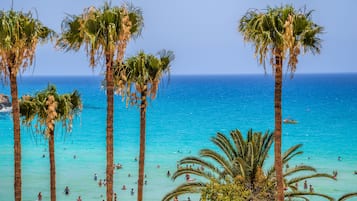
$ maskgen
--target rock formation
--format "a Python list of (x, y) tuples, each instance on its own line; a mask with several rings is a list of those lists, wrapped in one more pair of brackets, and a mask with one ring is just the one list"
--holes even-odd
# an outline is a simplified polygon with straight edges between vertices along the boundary
[(8, 96), (4, 95), (5, 94), (0, 94), (0, 110), (2, 110), (4, 108), (11, 107), (11, 103)]

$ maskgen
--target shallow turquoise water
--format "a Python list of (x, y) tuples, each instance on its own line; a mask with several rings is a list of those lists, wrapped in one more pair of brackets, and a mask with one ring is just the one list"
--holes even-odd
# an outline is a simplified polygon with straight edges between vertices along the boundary
[[(233, 129), (238, 129), (245, 133), (251, 128), (257, 131), (274, 130), (273, 95), (273, 76), (247, 75), (245, 76), (173, 76), (162, 84), (157, 98), (149, 105), (147, 119), (147, 142), (146, 169), (148, 185), (144, 188), (144, 198), (148, 201), (158, 201), (165, 194), (183, 181), (179, 179), (175, 182), (166, 177), (166, 172), (175, 170), (177, 160), (189, 155), (196, 155), (200, 148), (214, 148), (209, 140), (218, 131), (226, 133)], [(338, 170), (338, 181), (320, 180), (310, 180), (316, 191), (323, 192), (336, 197), (348, 192), (357, 191), (357, 176), (352, 173), (357, 167), (357, 74), (335, 74), (331, 75), (295, 75), (294, 79), (285, 78), (283, 88), (283, 118), (292, 117), (300, 123), (293, 125), (283, 125), (283, 149), (299, 143), (303, 144), (303, 156), (295, 159), (294, 164), (304, 163), (312, 165), (322, 172), (332, 173), (333, 170)], [(75, 89), (79, 90), (84, 103), (84, 108), (80, 116), (74, 122), (72, 134), (66, 134), (58, 125), (56, 132), (57, 196), (59, 201), (74, 200), (80, 195), (84, 201), (102, 200), (101, 195), (105, 195), (105, 188), (93, 181), (93, 174), (97, 173), (100, 178), (105, 178), (105, 120), (106, 102), (105, 93), (100, 87), (101, 77), (19, 77), (19, 95), (35, 92), (46, 87), (49, 82), (56, 84), (61, 93), (70, 92)], [(127, 200), (136, 200), (136, 196), (130, 196), (130, 190), (121, 190), (122, 185), (136, 189), (137, 165), (134, 159), (139, 154), (139, 113), (137, 108), (126, 108), (119, 97), (115, 99), (115, 162), (123, 164), (123, 169), (115, 172), (115, 190), (120, 201)], [(33, 201), (41, 190), (45, 201), (49, 199), (49, 165), (46, 140), (26, 128), (22, 128), (23, 160), (23, 201)], [(13, 144), (11, 115), (0, 114), (0, 201), (13, 201)], [(64, 186), (69, 186), (71, 190), (69, 197), (63, 194)], [(9, 94), (9, 88), (2, 86), (0, 92)], [(266, 167), (270, 167), (273, 154), (271, 154)], [(192, 200), (198, 200), (197, 196), (191, 196)], [(342, 156), (342, 161), (337, 160), (338, 156)], [(43, 153), (46, 157), (42, 158)]]

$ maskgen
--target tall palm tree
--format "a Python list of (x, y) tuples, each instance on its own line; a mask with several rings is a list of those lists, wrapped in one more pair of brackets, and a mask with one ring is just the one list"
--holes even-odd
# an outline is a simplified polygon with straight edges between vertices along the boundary
[[(172, 176), (174, 180), (181, 176), (189, 174), (196, 175), (198, 179), (187, 182), (179, 186), (164, 197), (162, 201), (168, 201), (176, 196), (189, 193), (201, 193), (201, 199), (206, 200), (215, 200), (207, 198), (212, 190), (212, 186), (217, 185), (223, 188), (235, 186), (234, 190), (242, 190), (243, 194), (240, 196), (245, 196), (246, 200), (274, 200), (275, 194), (275, 184), (276, 177), (274, 167), (270, 168), (267, 172), (263, 171), (265, 160), (267, 159), (268, 153), (273, 142), (273, 133), (266, 132), (265, 134), (249, 130), (245, 140), (239, 130), (230, 131), (230, 139), (220, 132), (210, 140), (218, 147), (217, 151), (210, 149), (202, 149), (200, 152), (200, 157), (191, 156), (183, 159), (178, 163), (181, 165), (187, 165), (178, 169)], [(302, 192), (295, 189), (293, 184), (304, 179), (319, 177), (325, 177), (334, 179), (332, 175), (320, 173), (314, 173), (317, 171), (312, 167), (303, 165), (299, 165), (284, 174), (285, 182), (285, 186), (290, 190), (285, 193), (286, 197), (305, 196), (321, 196), (331, 200), (332, 198), (326, 195), (313, 192)], [(292, 147), (283, 154), (283, 164), (287, 163), (296, 156), (303, 153), (299, 149), (302, 145), (297, 145)], [(302, 172), (313, 172), (313, 174), (304, 174), (304, 177), (295, 176)], [(213, 188), (214, 193), (218, 188)]]
[(282, 140), (281, 136), (282, 130), (282, 111), (281, 107), (282, 83), (282, 74), (283, 62), (286, 56), (288, 69), (293, 74), (295, 72), (298, 61), (297, 57), (300, 53), (302, 48), (304, 52), (310, 51), (314, 54), (320, 52), (321, 45), (321, 41), (317, 36), (322, 33), (323, 28), (315, 24), (311, 19), (312, 11), (300, 10), (295, 10), (291, 5), (272, 8), (268, 7), (266, 11), (250, 10), (241, 18), (239, 25), (239, 30), (243, 35), (245, 41), (253, 43), (255, 50), (255, 55), (257, 55), (259, 63), (263, 65), (265, 70), (265, 62), (269, 54), (275, 80), (274, 102), (275, 114), (275, 129), (274, 133), (275, 143), (274, 147), (275, 159), (275, 166), (277, 178), (277, 201), (283, 201), (284, 197), (283, 190), (283, 180), (282, 165), (281, 148)]
[(107, 191), (107, 201), (112, 200), (113, 194), (113, 165), (114, 161), (113, 146), (113, 109), (114, 111), (113, 100), (114, 87), (113, 78), (113, 62), (122, 63), (125, 50), (128, 42), (131, 38), (139, 35), (143, 26), (143, 18), (140, 9), (136, 8), (131, 5), (123, 5), (120, 7), (114, 6), (113, 8), (109, 3), (105, 3), (104, 6), (98, 9), (92, 7), (86, 8), (82, 14), (69, 16), (65, 18), (62, 25), (62, 34), (56, 45), (62, 49), (79, 51), (83, 44), (87, 53), (90, 58), (90, 66), (95, 67), (98, 62), (103, 59), (106, 65), (105, 72), (107, 103), (106, 147), (107, 159), (106, 171)]
[(15, 201), (22, 201), (22, 194), (21, 187), (22, 189), (21, 168), (21, 146), (20, 123), (18, 98), (17, 75), (25, 70), (28, 66), (32, 65), (34, 58), (37, 44), (46, 42), (54, 36), (54, 32), (45, 26), (39, 21), (33, 18), (31, 12), (26, 13), (10, 10), (12, 11), (0, 11), (0, 73), (1, 79), (5, 80), (9, 79), (10, 83), (12, 102), (13, 125), (14, 133), (14, 176), (15, 174), (14, 183), (14, 191)]
[[(152, 101), (155, 98), (158, 90), (158, 86), (162, 77), (165, 73), (169, 73), (171, 63), (174, 59), (174, 55), (172, 51), (163, 50), (158, 53), (158, 57), (150, 54), (146, 54), (142, 51), (135, 56), (126, 59), (123, 65), (115, 65), (118, 67), (115, 74), (116, 83), (127, 87), (119, 87), (127, 96), (132, 101), (131, 104), (137, 104), (140, 108), (140, 143), (138, 179), (138, 195), (137, 200), (142, 201), (143, 199), (144, 170), (146, 135), (146, 110), (149, 97)], [(123, 75), (124, 74), (128, 75), (126, 79), (122, 79)], [(126, 73), (122, 72), (126, 70)], [(122, 81), (126, 80), (126, 82)]]
[(32, 126), (32, 122), (35, 121), (34, 127), (36, 132), (44, 134), (45, 137), (48, 138), (49, 143), (50, 171), (50, 183), (51, 201), (56, 201), (56, 181), (55, 158), (54, 152), (55, 148), (54, 139), (55, 123), (59, 121), (62, 122), (62, 126), (66, 127), (66, 131), (70, 132), (72, 127), (72, 122), (74, 115), (78, 114), (82, 108), (82, 103), (78, 91), (74, 91), (73, 93), (60, 95), (57, 91), (54, 85), (50, 85), (44, 90), (39, 92), (34, 96), (25, 96), (20, 99), (20, 115), (21, 115), (23, 124), (27, 126)]

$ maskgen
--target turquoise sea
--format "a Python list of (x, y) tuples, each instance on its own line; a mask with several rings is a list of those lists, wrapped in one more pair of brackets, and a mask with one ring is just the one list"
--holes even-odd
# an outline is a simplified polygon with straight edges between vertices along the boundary
[[(238, 129), (245, 133), (251, 128), (255, 131), (274, 130), (273, 76), (269, 75), (201, 76), (180, 76), (174, 75), (162, 82), (157, 98), (149, 104), (147, 118), (147, 147), (146, 164), (147, 184), (144, 188), (144, 201), (159, 201), (165, 194), (184, 181), (184, 178), (173, 181), (165, 176), (168, 171), (175, 172), (177, 160), (190, 155), (197, 155), (201, 148), (215, 148), (209, 140), (219, 131), (228, 134), (229, 130)], [(357, 175), (353, 175), (357, 168), (357, 74), (338, 74), (308, 75), (296, 74), (292, 80), (286, 74), (283, 85), (283, 118), (295, 118), (299, 123), (293, 125), (283, 124), (283, 150), (302, 142), (304, 154), (293, 161), (288, 165), (304, 163), (316, 167), (319, 172), (332, 173), (333, 169), (338, 171), (337, 181), (324, 179), (308, 181), (316, 191), (328, 194), (336, 198), (347, 192), (357, 192)], [(100, 85), (102, 77), (97, 76), (79, 77), (31, 77), (19, 77), (19, 95), (32, 94), (46, 87), (48, 83), (56, 84), (60, 93), (72, 92), (75, 88), (80, 92), (84, 105), (81, 115), (75, 119), (72, 133), (68, 134), (58, 125), (56, 135), (57, 201), (75, 201), (79, 195), (83, 201), (100, 201), (104, 199), (105, 189), (92, 179), (95, 172), (100, 180), (105, 178), (105, 138), (106, 96)], [(115, 98), (115, 126), (114, 131), (115, 163), (121, 163), (123, 168), (115, 171), (115, 180), (114, 189), (118, 196), (118, 201), (129, 201), (136, 200), (137, 163), (134, 159), (139, 154), (139, 112), (137, 107), (126, 108), (120, 97)], [(22, 127), (22, 141), (23, 201), (36, 201), (38, 192), (42, 192), (44, 201), (49, 200), (49, 163), (46, 140), (40, 135), (36, 134), (30, 129)], [(12, 122), (10, 114), (0, 114), (0, 201), (13, 201), (13, 139)], [(9, 94), (9, 86), (0, 86), (0, 93)], [(66, 185), (70, 187), (70, 196), (65, 196), (63, 192)], [(265, 167), (272, 165), (273, 155), (272, 151)], [(198, 201), (198, 197), (191, 194), (191, 200)], [(181, 196), (179, 201), (186, 200), (187, 196)], [(134, 196), (130, 195), (131, 187), (135, 192)], [(125, 184), (128, 190), (120, 190)], [(340, 155), (342, 161), (337, 160)]]

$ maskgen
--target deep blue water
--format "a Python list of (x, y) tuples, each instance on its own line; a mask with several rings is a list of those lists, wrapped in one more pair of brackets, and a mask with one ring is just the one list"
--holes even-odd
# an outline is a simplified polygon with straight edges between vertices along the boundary
[[(148, 200), (158, 200), (180, 182), (164, 181), (162, 177), (169, 169), (173, 171), (177, 160), (190, 154), (196, 154), (200, 148), (215, 148), (209, 140), (218, 131), (228, 134), (229, 130), (238, 129), (245, 133), (251, 128), (256, 131), (274, 130), (274, 80), (272, 75), (199, 76), (180, 76), (176, 75), (162, 81), (157, 98), (150, 103), (147, 116), (147, 155), (146, 166), (150, 181), (145, 191)], [(319, 171), (330, 173), (335, 169), (339, 170), (340, 180), (336, 182), (314, 181), (315, 189), (337, 196), (357, 189), (357, 177), (353, 173), (357, 168), (357, 74), (340, 74), (304, 75), (296, 74), (292, 80), (287, 75), (283, 84), (283, 118), (294, 118), (299, 123), (294, 125), (283, 125), (283, 150), (299, 143), (303, 144), (304, 155), (297, 158), (296, 163), (307, 163), (317, 167)], [(58, 126), (56, 132), (56, 154), (59, 200), (74, 200), (79, 193), (87, 200), (100, 200), (99, 195), (105, 192), (103, 188), (99, 189), (91, 182), (82, 182), (86, 179), (91, 179), (93, 172), (104, 175), (105, 165), (105, 138), (106, 96), (100, 85), (102, 78), (97, 76), (87, 77), (19, 77), (19, 95), (32, 94), (46, 87), (48, 83), (55, 84), (60, 93), (68, 93), (76, 89), (80, 92), (84, 106), (81, 115), (75, 119), (72, 133), (67, 134)], [(139, 114), (137, 106), (127, 108), (118, 95), (115, 99), (115, 160), (124, 164), (123, 171), (118, 173), (117, 189), (124, 184), (131, 185), (136, 189), (135, 183), (127, 178), (128, 171), (135, 176), (137, 164), (132, 161), (139, 153)], [(23, 150), (23, 172), (24, 200), (35, 200), (37, 193), (42, 190), (45, 199), (49, 196), (48, 161), (41, 158), (42, 154), (46, 154), (46, 141), (42, 136), (34, 134), (30, 129), (22, 128)], [(0, 200), (13, 200), (13, 154), (12, 123), (10, 115), (0, 114)], [(73, 197), (66, 197), (61, 194), (65, 185), (73, 185)], [(1, 86), (0, 93), (9, 94), (9, 86)], [(122, 192), (118, 192), (122, 197), (130, 196)], [(343, 161), (337, 161), (338, 156), (342, 157)], [(77, 155), (76, 161), (71, 157)], [(157, 170), (158, 163), (161, 168)]]

